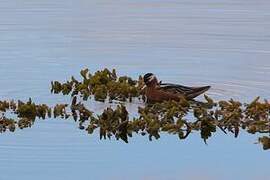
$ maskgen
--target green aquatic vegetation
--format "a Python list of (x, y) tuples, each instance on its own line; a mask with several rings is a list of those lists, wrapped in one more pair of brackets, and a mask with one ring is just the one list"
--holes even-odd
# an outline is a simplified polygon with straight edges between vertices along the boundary
[(21, 129), (33, 127), (31, 126), (34, 124), (34, 120), (32, 119), (26, 118), (23, 118), (19, 119), (17, 123), (19, 128)]
[[(173, 101), (167, 101), (160, 103), (146, 104), (138, 108), (138, 116), (130, 118), (128, 112), (124, 103), (127, 101), (131, 102), (136, 98), (146, 101), (142, 90), (144, 83), (141, 75), (136, 81), (127, 76), (118, 77), (116, 71), (105, 69), (91, 74), (87, 68), (80, 72), (82, 79), (77, 81), (72, 75), (71, 79), (63, 83), (56, 81), (51, 82), (51, 92), (57, 94), (70, 95), (72, 99), (71, 104), (57, 104), (51, 108), (45, 104), (36, 104), (30, 99), (26, 102), (20, 101), (0, 101), (0, 133), (6, 132), (6, 130), (13, 132), (17, 129), (29, 128), (33, 126), (37, 119), (57, 118), (64, 119), (73, 119), (78, 125), (79, 129), (86, 131), (89, 134), (98, 133), (101, 139), (112, 139), (121, 140), (127, 143), (129, 142), (129, 138), (136, 134), (148, 137), (150, 141), (161, 138), (162, 134), (166, 133), (178, 136), (179, 140), (187, 139), (191, 133), (197, 132), (205, 143), (215, 133), (220, 131), (226, 134), (232, 134), (236, 139), (241, 131), (245, 131), (251, 134), (265, 134), (258, 139), (265, 150), (270, 149), (269, 145), (270, 125), (270, 105), (268, 101), (260, 101), (259, 97), (250, 103), (244, 104), (238, 101), (231, 99), (227, 101), (214, 101), (211, 97), (204, 95), (204, 102), (189, 101), (183, 98), (179, 102)], [(115, 107), (107, 107), (101, 114), (97, 114), (86, 107), (83, 101), (87, 101), (90, 97), (94, 100), (104, 102), (107, 100), (112, 104), (114, 100), (121, 101), (121, 104)], [(7, 118), (9, 114), (18, 118)]]
[(245, 116), (243, 127), (244, 129), (247, 128), (247, 132), (252, 133), (250, 134), (261, 133), (269, 133), (270, 135), (270, 104), (266, 100), (263, 102), (259, 102), (259, 97), (257, 98), (249, 104), (245, 104), (246, 108), (244, 112)]
[(71, 96), (75, 96), (78, 95), (82, 97), (85, 101), (92, 96), (96, 99), (94, 100), (104, 102), (109, 96), (109, 102), (114, 101), (112, 100), (125, 101), (129, 100), (131, 103), (132, 98), (141, 96), (140, 90), (142, 87), (143, 81), (142, 77), (139, 77), (139, 80), (134, 80), (130, 77), (125, 76), (117, 77), (115, 69), (111, 71), (105, 68), (104, 70), (98, 71), (92, 75), (88, 69), (81, 70), (80, 74), (83, 79), (80, 81), (76, 80), (72, 75), (71, 80), (64, 82), (66, 83), (61, 83), (57, 81), (52, 81), (51, 86), (51, 92), (55, 94), (61, 93), (64, 95), (69, 95), (71, 92)]
[(61, 116), (59, 117), (67, 119), (69, 116), (66, 111), (66, 106), (67, 108), (68, 104), (58, 104), (53, 108), (53, 112), (54, 118)]
[(216, 120), (214, 117), (214, 115), (213, 111), (209, 111), (207, 108), (199, 107), (201, 106), (194, 108), (194, 116), (197, 120), (193, 125), (192, 127), (197, 128), (195, 129), (200, 130), (200, 133), (201, 137), (204, 141), (206, 144), (206, 140), (210, 137), (211, 137), (212, 133), (216, 132), (217, 121)]
[[(52, 81), (51, 84), (51, 92), (57, 94), (61, 92), (62, 91), (62, 87), (65, 85), (62, 86), (62, 84), (56, 81)], [(68, 84), (70, 83), (65, 83)]]
[(47, 104), (36, 105), (35, 102), (34, 104), (30, 98), (29, 101), (25, 103), (21, 101), (18, 101), (18, 105), (17, 106), (14, 102), (10, 102), (13, 103), (13, 111), (17, 114), (19, 118), (26, 118), (31, 120), (36, 118), (36, 117), (44, 119), (47, 117), (49, 117), (50, 118), (52, 113), (51, 108), (46, 105)]
[(183, 101), (177, 102), (173, 101), (169, 101), (161, 103), (151, 104), (143, 108), (139, 108), (138, 112), (139, 112), (140, 116), (139, 120), (143, 122), (139, 123), (144, 125), (145, 126), (140, 129), (145, 130), (145, 132), (149, 134), (149, 140), (152, 140), (152, 136), (159, 140), (160, 136), (160, 132), (166, 132), (170, 134), (178, 134), (180, 139), (185, 139), (190, 132), (191, 130), (189, 125), (187, 121), (183, 119), (187, 114), (191, 106), (191, 104), (187, 101), (183, 99)]
[(5, 116), (1, 116), (0, 119), (0, 133), (6, 132), (7, 128), (10, 132), (14, 132), (16, 128), (16, 122), (15, 120), (10, 118), (6, 118)]
[(101, 85), (96, 87), (95, 88), (93, 91), (95, 100), (98, 101), (100, 101), (104, 102), (106, 100), (107, 96), (107, 89), (105, 85)]
[(123, 141), (128, 142), (128, 137), (127, 139), (128, 131), (128, 113), (125, 107), (126, 106), (121, 105), (119, 106), (117, 106), (116, 110), (114, 110), (111, 108), (109, 108), (105, 109), (103, 113), (95, 119), (95, 122), (97, 122), (96, 126), (99, 127), (100, 133), (100, 139), (104, 138), (105, 140), (107, 136), (110, 139), (113, 134), (116, 138), (117, 139), (121, 138)]
[(10, 107), (10, 106), (9, 102), (5, 101), (0, 101), (0, 112), (6, 112)]
[(263, 149), (265, 150), (269, 150), (270, 148), (270, 137), (264, 136), (259, 138), (259, 142), (263, 145)]
[(239, 102), (232, 99), (228, 101), (222, 101), (218, 102), (219, 106), (219, 108), (215, 110), (214, 117), (215, 115), (215, 119), (219, 121), (219, 127), (225, 132), (226, 129), (237, 137), (239, 133), (239, 128), (240, 126), (243, 122), (242, 121), (244, 117), (243, 115), (242, 104)]
[[(5, 109), (0, 117), (0, 132), (5, 132), (7, 128), (9, 131), (14, 132), (16, 128), (17, 125), (19, 129), (22, 129), (32, 127), (32, 126), (37, 118), (42, 119), (51, 118), (52, 114), (52, 108), (51, 108), (45, 104), (36, 104), (32, 102), (31, 98), (30, 97), (29, 101), (25, 102), (19, 100), (17, 103), (14, 101), (3, 101), (6, 103), (4, 103), (8, 109)], [(60, 118), (68, 118), (68, 114), (64, 109), (68, 105), (64, 104), (58, 104), (53, 108), (54, 110), (54, 117), (56, 118), (60, 116), (62, 117)], [(5, 116), (8, 115), (11, 114), (18, 116), (17, 117), (16, 119), (8, 118)]]
[[(28, 102), (17, 101), (18, 103), (5, 101), (5, 107), (9, 107), (0, 118), (0, 132), (5, 132), (7, 129), (12, 132), (16, 130), (16, 125), (20, 129), (32, 127), (35, 122), (36, 118), (46, 119), (51, 117), (58, 118), (67, 119), (71, 117), (79, 123), (79, 128), (86, 131), (91, 134), (98, 130), (100, 139), (105, 139), (114, 137), (118, 140), (120, 139), (127, 143), (129, 138), (133, 136), (133, 133), (143, 135), (148, 135), (149, 140), (160, 138), (162, 133), (178, 135), (179, 139), (185, 139), (193, 132), (200, 132), (201, 137), (206, 144), (207, 139), (211, 137), (213, 133), (217, 132), (217, 128), (221, 129), (224, 133), (232, 132), (236, 138), (241, 129), (253, 134), (256, 133), (270, 133), (269, 108), (268, 102), (253, 103), (244, 106), (239, 102), (233, 100), (216, 102), (212, 107), (207, 96), (206, 103), (195, 103), (190, 101), (182, 100), (178, 102), (174, 101), (169, 101), (161, 103), (148, 104), (144, 107), (138, 107), (139, 118), (129, 119), (129, 114), (124, 104), (119, 105), (115, 108), (109, 107), (103, 111), (100, 115), (95, 114), (86, 107), (82, 102), (78, 102), (76, 96), (74, 96), (71, 105), (65, 104), (57, 104), (51, 108), (44, 104), (36, 105), (30, 98)], [(262, 113), (264, 118), (251, 118), (255, 115), (249, 110), (253, 108), (259, 108)], [(18, 116), (18, 120), (6, 118), (5, 114), (7, 110), (13, 111)], [(268, 149), (269, 140), (265, 136), (258, 141), (263, 144), (264, 149)], [(190, 116), (192, 111), (194, 117)]]
[(35, 119), (36, 115), (37, 115), (36, 106), (32, 101), (30, 98), (28, 102), (24, 103), (21, 101), (18, 102), (18, 106), (17, 107), (16, 112), (18, 115), (18, 117), (23, 118), (23, 117), (31, 119)]

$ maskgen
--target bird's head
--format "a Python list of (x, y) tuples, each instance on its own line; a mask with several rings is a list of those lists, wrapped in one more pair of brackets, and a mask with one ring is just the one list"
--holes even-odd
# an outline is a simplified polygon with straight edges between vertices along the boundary
[(145, 74), (143, 78), (144, 80), (145, 85), (148, 86), (156, 86), (158, 83), (158, 81), (156, 77), (153, 73), (148, 73), (146, 74)]

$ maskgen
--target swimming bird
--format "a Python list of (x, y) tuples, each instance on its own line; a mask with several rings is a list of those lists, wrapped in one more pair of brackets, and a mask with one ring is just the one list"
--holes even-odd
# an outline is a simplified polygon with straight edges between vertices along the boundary
[(146, 73), (143, 78), (145, 85), (143, 89), (144, 93), (147, 98), (147, 102), (160, 102), (170, 100), (180, 101), (179, 100), (184, 97), (188, 100), (191, 100), (196, 97), (202, 94), (211, 88), (209, 87), (211, 86), (191, 87), (175, 84), (158, 82), (158, 80), (154, 74), (152, 73)]

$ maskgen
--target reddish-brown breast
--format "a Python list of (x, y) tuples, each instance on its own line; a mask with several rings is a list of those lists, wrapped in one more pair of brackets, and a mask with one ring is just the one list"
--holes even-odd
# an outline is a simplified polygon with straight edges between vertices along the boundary
[(154, 87), (147, 87), (145, 92), (146, 98), (147, 96), (148, 101), (153, 102), (159, 102), (171, 100), (179, 101), (181, 98), (181, 96), (170, 92), (166, 92), (162, 90), (158, 89)]

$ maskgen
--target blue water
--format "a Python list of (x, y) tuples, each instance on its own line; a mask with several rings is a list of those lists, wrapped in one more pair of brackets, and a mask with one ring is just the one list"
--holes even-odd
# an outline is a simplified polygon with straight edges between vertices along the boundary
[[(35, 102), (52, 104), (70, 101), (69, 97), (64, 97), (50, 94), (50, 80), (64, 81), (72, 75), (78, 76), (80, 69), (87, 67), (92, 71), (105, 68), (116, 68), (121, 75), (128, 75), (135, 78), (147, 72), (154, 72), (162, 81), (193, 85), (211, 85), (212, 89), (207, 93), (217, 100), (233, 98), (247, 103), (257, 96), (270, 100), (270, 2), (266, 0), (255, 1), (247, 0), (206, 0), (202, 1), (188, 0), (149, 1), (143, 0), (134, 1), (72, 0), (11, 0), (0, 0), (0, 99), (19, 99), (26, 100), (31, 96)], [(263, 151), (260, 145), (254, 144), (256, 137), (243, 133), (237, 139), (220, 133), (211, 138), (206, 146), (195, 132), (186, 141), (179, 141), (176, 136), (162, 134), (161, 140), (149, 142), (147, 137), (136, 136), (130, 140), (129, 144), (113, 140), (100, 141), (97, 135), (91, 136), (77, 128), (77, 124), (70, 120), (50, 119), (44, 121), (39, 119), (32, 128), (0, 135), (0, 180), (37, 179), (69, 180), (78, 179), (114, 179), (173, 180), (188, 179), (213, 180), (242, 179), (247, 180), (270, 179), (269, 164), (270, 156), (268, 151)], [(90, 109), (99, 113), (108, 104), (89, 102)], [(129, 104), (129, 109), (136, 111), (137, 104)]]

